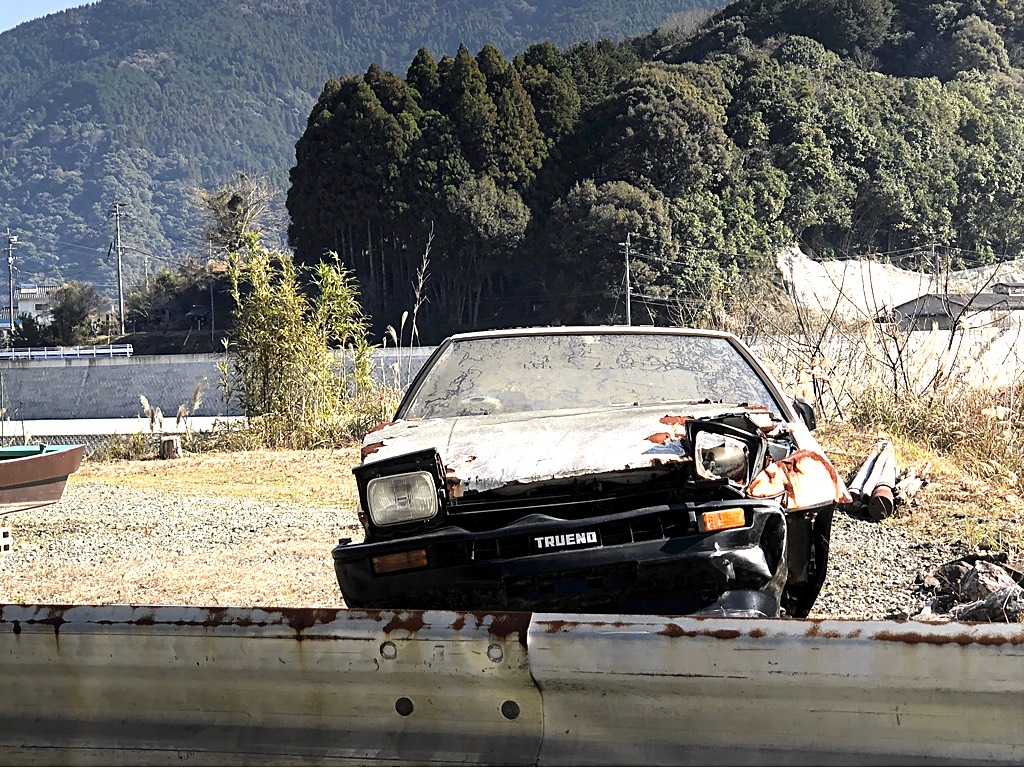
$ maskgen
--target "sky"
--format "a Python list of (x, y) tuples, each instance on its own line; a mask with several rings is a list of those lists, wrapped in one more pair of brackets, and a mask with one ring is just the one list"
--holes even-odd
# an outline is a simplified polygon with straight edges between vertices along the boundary
[(24, 22), (66, 9), (88, 4), (88, 0), (0, 0), (0, 32), (8, 30)]

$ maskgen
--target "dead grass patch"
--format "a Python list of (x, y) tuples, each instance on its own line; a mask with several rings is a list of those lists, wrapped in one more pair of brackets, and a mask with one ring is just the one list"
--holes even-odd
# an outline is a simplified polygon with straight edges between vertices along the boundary
[(885, 437), (893, 442), (899, 467), (912, 467), (920, 470), (927, 466), (931, 482), (921, 490), (912, 506), (897, 509), (896, 516), (882, 523), (901, 526), (922, 538), (957, 544), (969, 550), (1004, 550), (1012, 557), (1024, 556), (1024, 522), (1019, 513), (1021, 501), (1015, 486), (1001, 477), (980, 472), (977, 464), (941, 454), (910, 439), (859, 429), (847, 423), (822, 424), (815, 435), (843, 477), (850, 477), (878, 439)]
[(264, 450), (194, 454), (170, 461), (154, 459), (99, 462), (87, 461), (69, 480), (74, 483), (93, 482), (136, 488), (148, 488), (191, 495), (211, 495), (244, 498), (258, 498), (262, 501), (297, 504), (357, 506), (358, 496), (351, 469), (359, 463), (358, 444), (335, 450), (285, 451)]

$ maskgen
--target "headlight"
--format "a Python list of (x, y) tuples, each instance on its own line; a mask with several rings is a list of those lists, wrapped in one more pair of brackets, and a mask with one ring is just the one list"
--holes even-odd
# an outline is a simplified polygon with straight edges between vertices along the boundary
[(369, 482), (367, 489), (367, 502), (372, 520), (377, 526), (386, 526), (413, 521), (429, 519), (437, 514), (438, 508), (437, 491), (433, 477), (428, 471), (416, 472), (375, 478)]
[(726, 479), (745, 485), (748, 479), (749, 447), (740, 439), (727, 435), (701, 431), (696, 433), (694, 440), (695, 466), (697, 475), (707, 480)]

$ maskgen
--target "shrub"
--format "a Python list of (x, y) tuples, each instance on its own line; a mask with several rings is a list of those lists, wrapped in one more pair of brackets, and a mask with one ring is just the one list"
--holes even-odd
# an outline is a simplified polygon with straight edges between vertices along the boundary
[[(300, 283), (300, 271), (288, 255), (264, 249), (256, 235), (246, 235), (244, 249), (229, 256), (230, 289), (235, 303), (233, 336), (227, 348), (230, 363), (224, 388), (235, 395), (259, 443), (268, 448), (313, 448), (339, 445), (372, 416), (366, 411), (376, 409), (375, 388), (370, 372), (370, 345), (354, 278), (333, 256), (306, 272), (310, 286), (309, 296)], [(337, 355), (339, 349), (347, 350), (348, 355)]]

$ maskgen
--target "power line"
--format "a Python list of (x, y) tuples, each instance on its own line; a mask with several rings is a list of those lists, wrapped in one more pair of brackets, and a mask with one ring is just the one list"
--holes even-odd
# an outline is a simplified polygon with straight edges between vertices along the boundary
[(681, 250), (699, 253), (708, 253), (723, 256), (730, 256), (736, 258), (747, 258), (758, 255), (751, 252), (726, 251), (720, 248), (693, 246), (687, 245), (673, 241), (665, 240), (637, 233), (633, 234), (640, 238), (672, 247)]

